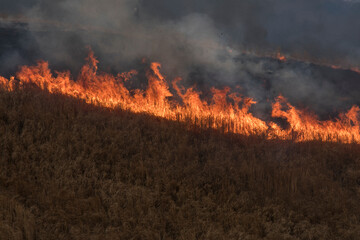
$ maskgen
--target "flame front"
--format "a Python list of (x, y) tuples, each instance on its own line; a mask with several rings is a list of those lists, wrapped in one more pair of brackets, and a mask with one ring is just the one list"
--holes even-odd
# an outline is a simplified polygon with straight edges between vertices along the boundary
[[(115, 76), (105, 73), (98, 73), (97, 68), (98, 62), (91, 51), (88, 58), (88, 62), (82, 68), (77, 81), (71, 80), (70, 72), (57, 72), (55, 77), (51, 72), (47, 62), (40, 61), (36, 66), (23, 66), (16, 76), (9, 79), (0, 76), (0, 85), (11, 92), (16, 86), (21, 87), (28, 82), (52, 93), (56, 92), (84, 100), (88, 103), (95, 103), (108, 108), (121, 108), (137, 113), (144, 113), (176, 121), (186, 122), (194, 126), (209, 128), (220, 129), (225, 132), (247, 135), (262, 135), (269, 139), (279, 139), (299, 141), (308, 141), (315, 140), (348, 143), (360, 143), (360, 107), (354, 106), (346, 113), (339, 116), (337, 120), (320, 121), (316, 117), (302, 110), (297, 109), (293, 106), (283, 97), (279, 96), (273, 104), (272, 117), (286, 119), (289, 124), (288, 128), (284, 129), (274, 122), (266, 122), (252, 115), (249, 111), (250, 106), (256, 103), (253, 99), (240, 97), (238, 93), (232, 93), (230, 88), (219, 89), (211, 88), (212, 98), (210, 102), (201, 99), (201, 94), (192, 87), (186, 89), (180, 85), (181, 78), (176, 78), (172, 83), (172, 88), (176, 92), (176, 96), (172, 94), (165, 78), (160, 72), (161, 64), (152, 62), (151, 67), (147, 72), (148, 86), (146, 90), (139, 90), (131, 91), (125, 87), (124, 83), (138, 73), (133, 71), (122, 73)], [(169, 97), (177, 98), (181, 101), (170, 100)]]

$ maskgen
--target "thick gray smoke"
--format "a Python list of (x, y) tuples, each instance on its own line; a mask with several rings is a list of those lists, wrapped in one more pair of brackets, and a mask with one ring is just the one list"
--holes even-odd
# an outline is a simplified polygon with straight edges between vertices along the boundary
[(104, 71), (118, 71), (129, 70), (144, 57), (163, 63), (163, 72), (170, 77), (181, 76), (189, 82), (199, 85), (241, 85), (244, 94), (254, 98), (260, 103), (254, 110), (263, 113), (269, 108), (269, 101), (273, 100), (278, 94), (282, 94), (295, 104), (307, 106), (321, 114), (326, 114), (347, 108), (352, 104), (360, 104), (360, 85), (358, 75), (347, 71), (334, 72), (334, 70), (318, 68), (308, 63), (289, 62), (283, 63), (264, 58), (249, 57), (241, 54), (244, 49), (263, 54), (280, 50), (288, 56), (294, 56), (314, 62), (326, 61), (330, 64), (350, 65), (356, 66), (360, 59), (360, 4), (355, 1), (329, 0), (299, 1), (277, 0), (223, 0), (185, 0), (181, 1), (139, 0), (64, 0), (56, 1), (34, 0), (20, 0), (16, 1), (0, 0), (3, 7), (0, 11), (3, 22), (12, 18), (26, 23), (26, 34), (17, 37), (17, 44), (9, 51), (3, 50), (0, 54), (1, 66), (0, 71), (11, 69), (18, 64), (27, 64), (35, 58), (48, 60), (51, 64), (59, 68), (69, 68), (75, 72), (82, 64), (87, 51), (87, 46), (91, 46), (99, 58)]
[[(64, 0), (56, 1), (34, 0), (1, 0), (1, 6), (0, 15), (18, 15), (25, 16), (29, 19), (39, 20), (32, 23), (31, 29), (42, 32), (35, 34), (39, 41), (43, 40), (59, 48), (69, 48), (66, 41), (75, 41), (93, 42), (97, 45), (108, 48), (114, 47), (126, 57), (136, 56), (141, 49), (147, 53), (152, 52), (159, 54), (159, 48), (166, 50), (181, 52), (185, 44), (185, 50), (192, 51), (191, 43), (194, 47), (213, 46), (212, 57), (214, 53), (222, 55), (215, 48), (229, 46), (237, 50), (252, 49), (260, 52), (273, 51), (278, 49), (287, 54), (317, 60), (323, 59), (327, 61), (344, 65), (356, 65), (360, 59), (360, 35), (359, 31), (360, 23), (360, 4), (353, 0), (324, 0), (302, 1), (274, 0), (226, 0), (222, 1), (214, 0), (184, 0), (180, 1), (170, 0), (165, 1), (161, 0), (107, 0), (103, 1), (83, 0)], [(43, 33), (45, 23), (56, 23), (70, 32), (57, 36)], [(187, 52), (181, 54), (188, 56)], [(205, 37), (206, 41), (202, 43)]]
[(119, 1), (109, 0), (100, 1), (92, 0), (63, 0), (56, 3), (41, 2), (26, 13), (29, 19), (39, 18), (45, 21), (61, 24), (61, 32), (48, 29), (46, 34), (38, 30), (43, 30), (43, 22), (35, 22), (30, 24), (30, 28), (46, 59), (57, 61), (61, 59), (67, 63), (77, 62), (76, 49), (85, 49), (85, 45), (90, 45), (101, 59), (102, 63), (106, 66), (116, 67), (130, 63), (140, 58), (147, 57), (154, 61), (160, 61), (168, 71), (174, 74), (184, 74), (193, 65), (204, 65), (215, 72), (230, 73), (235, 69), (235, 64), (232, 60), (231, 55), (227, 49), (226, 42), (219, 36), (219, 32), (215, 27), (213, 21), (206, 14), (191, 13), (176, 20), (160, 20), (148, 15), (141, 16), (141, 3), (137, 1), (123, 0)]

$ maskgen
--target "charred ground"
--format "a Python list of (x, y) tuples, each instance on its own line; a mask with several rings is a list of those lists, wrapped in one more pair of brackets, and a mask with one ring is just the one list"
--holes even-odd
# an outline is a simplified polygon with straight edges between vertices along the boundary
[(146, 115), (138, 115), (118, 110), (109, 110), (86, 104), (82, 101), (33, 89), (10, 92), (0, 91), (0, 239), (261, 239), (357, 239), (360, 235), (360, 185), (360, 145), (313, 142), (298, 143), (279, 141), (267, 141), (259, 137), (246, 137), (222, 134), (218, 131), (186, 128), (182, 123), (171, 122)]

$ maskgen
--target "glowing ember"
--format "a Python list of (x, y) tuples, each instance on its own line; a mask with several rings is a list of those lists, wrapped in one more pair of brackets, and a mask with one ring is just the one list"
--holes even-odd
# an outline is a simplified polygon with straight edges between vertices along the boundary
[(341, 66), (335, 65), (331, 65), (331, 68), (336, 69), (342, 69)]
[(286, 57), (279, 52), (277, 52), (276, 58), (281, 61), (285, 62), (287, 60)]
[(349, 70), (357, 73), (360, 74), (360, 69), (357, 67), (344, 67), (336, 65), (331, 65), (330, 67), (334, 69), (347, 70)]
[(352, 67), (351, 69), (350, 67), (350, 70), (355, 72), (359, 74), (360, 74), (360, 68), (356, 67)]
[(241, 97), (236, 93), (231, 92), (231, 88), (218, 89), (212, 88), (212, 98), (210, 103), (200, 98), (201, 93), (197, 91), (193, 87), (186, 89), (179, 85), (181, 79), (177, 78), (172, 82), (172, 86), (181, 102), (169, 99), (172, 95), (166, 80), (160, 72), (161, 64), (152, 62), (151, 67), (147, 72), (148, 84), (147, 89), (131, 91), (123, 84), (137, 74), (135, 70), (114, 76), (110, 74), (97, 72), (97, 66), (98, 62), (91, 52), (80, 73), (77, 81), (71, 80), (70, 72), (61, 72), (53, 76), (46, 62), (40, 62), (35, 66), (25, 66), (17, 73), (16, 78), (6, 79), (0, 76), (0, 85), (11, 92), (17, 86), (21, 88), (26, 83), (33, 84), (51, 93), (58, 92), (62, 94), (82, 99), (89, 103), (98, 104), (105, 107), (126, 109), (136, 113), (144, 113), (172, 120), (186, 122), (199, 127), (219, 129), (228, 132), (246, 135), (256, 134), (264, 136), (269, 139), (287, 139), (297, 141), (305, 141), (316, 140), (349, 143), (360, 143), (360, 108), (356, 106), (352, 107), (348, 112), (339, 116), (337, 120), (320, 121), (316, 117), (302, 110), (297, 109), (293, 106), (283, 97), (279, 96), (273, 104), (272, 117), (286, 119), (289, 124), (287, 129), (282, 128), (274, 122), (266, 122), (253, 116), (249, 111), (250, 106), (256, 103), (253, 99)]

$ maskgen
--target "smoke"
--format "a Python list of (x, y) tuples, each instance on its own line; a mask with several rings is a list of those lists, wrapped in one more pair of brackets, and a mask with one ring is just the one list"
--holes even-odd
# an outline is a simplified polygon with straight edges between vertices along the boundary
[(26, 12), (26, 18), (32, 20), (28, 22), (29, 29), (37, 45), (41, 46), (39, 55), (51, 63), (65, 67), (78, 68), (87, 51), (85, 46), (91, 46), (105, 67), (118, 71), (127, 69), (139, 59), (147, 57), (152, 61), (158, 61), (164, 64), (165, 71), (175, 75), (187, 75), (193, 66), (204, 67), (219, 75), (224, 76), (230, 81), (234, 78), (230, 74), (236, 68), (232, 58), (236, 54), (235, 50), (230, 53), (228, 45), (213, 22), (206, 14), (196, 13), (189, 13), (177, 19), (162, 20), (152, 16), (149, 12), (144, 15), (141, 1), (129, 1), (125, 0), (119, 1), (110, 0), (100, 1), (91, 0), (87, 1), (81, 0), (72, 1), (63, 0), (55, 2), (40, 1)]
[(70, 69), (75, 73), (80, 68), (87, 53), (87, 46), (91, 46), (101, 63), (100, 69), (116, 72), (132, 69), (143, 57), (163, 64), (163, 72), (170, 78), (181, 76), (190, 84), (219, 86), (224, 85), (241, 86), (243, 94), (255, 98), (259, 103), (253, 111), (261, 113), (269, 110), (269, 102), (282, 93), (294, 104), (307, 106), (321, 114), (337, 111), (352, 104), (360, 104), (358, 96), (360, 90), (357, 76), (346, 71), (334, 74), (333, 70), (318, 68), (310, 64), (294, 62), (281, 63), (268, 59), (245, 56), (241, 54), (244, 49), (259, 53), (273, 52), (280, 50), (287, 55), (315, 61), (326, 61), (331, 64), (356, 65), (360, 59), (360, 35), (358, 23), (360, 23), (360, 5), (354, 1), (330, 0), (299, 1), (277, 0), (228, 0), (222, 1), (212, 0), (184, 1), (136, 0), (61, 0), (57, 1), (29, 0), (10, 1), (6, 0), (0, 13), (22, 19), (27, 23), (26, 37), (21, 36), (17, 44), (0, 56), (0, 60), (4, 62), (0, 70), (13, 69), (16, 64), (27, 64), (35, 59), (45, 59), (58, 69)]
[(194, 11), (206, 14), (215, 22), (217, 28), (226, 34), (231, 45), (237, 48), (245, 48), (257, 50), (261, 52), (280, 49), (287, 54), (305, 58), (331, 61), (341, 64), (357, 64), (359, 60), (359, 43), (360, 37), (359, 30), (360, 14), (359, 16), (360, 4), (355, 1), (329, 0), (299, 1), (277, 0), (247, 0), (243, 1), (231, 0), (219, 1), (213, 0), (185, 1), (168, 1), (152, 0), (154, 1), (143, 1), (147, 11), (163, 20), (177, 19)]

